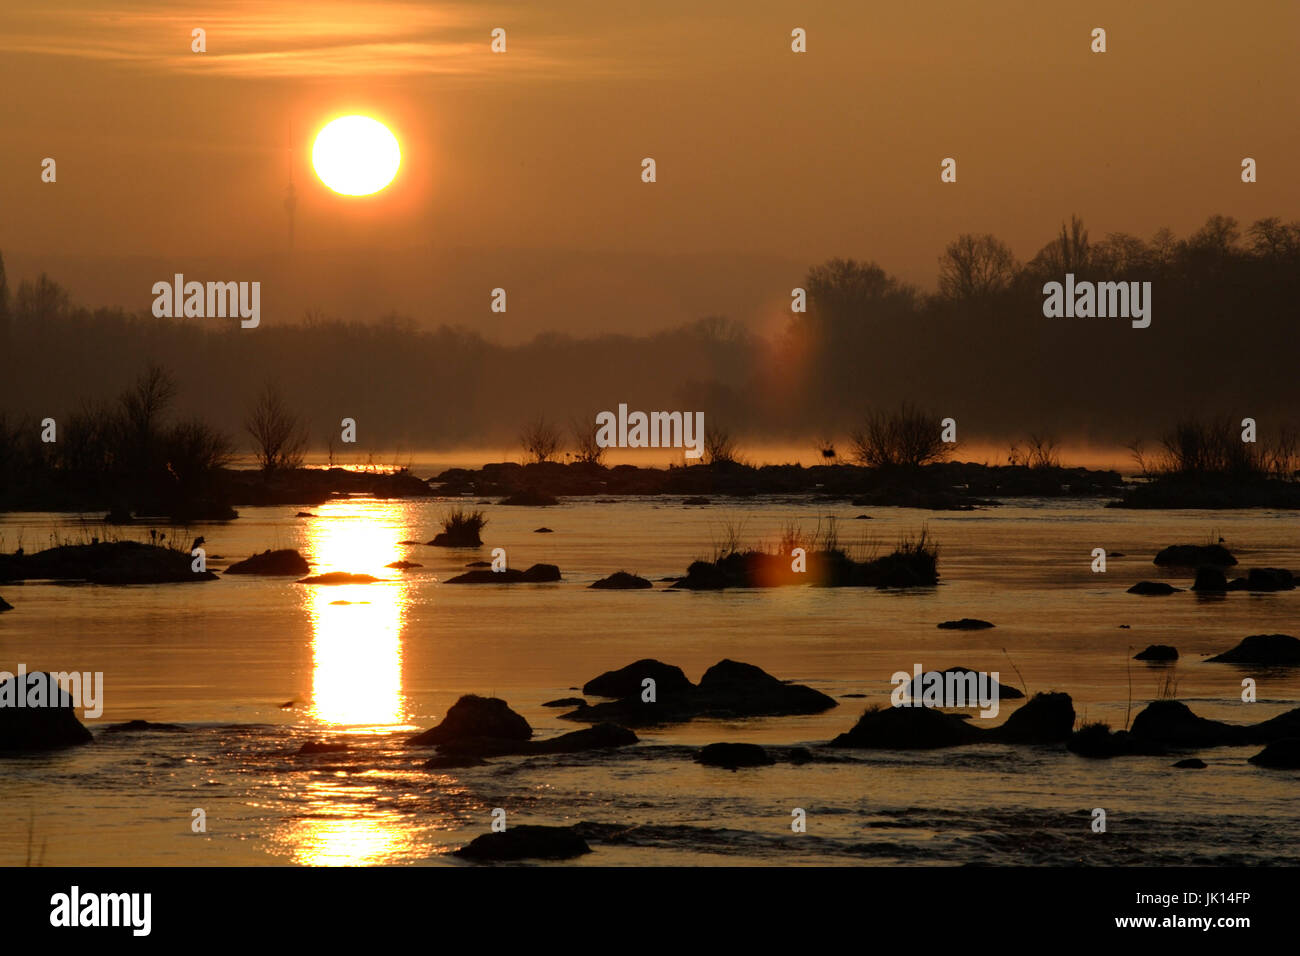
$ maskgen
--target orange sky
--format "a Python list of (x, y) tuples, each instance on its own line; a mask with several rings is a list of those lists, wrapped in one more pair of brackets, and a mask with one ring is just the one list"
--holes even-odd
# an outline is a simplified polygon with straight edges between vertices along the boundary
[[(72, 288), (74, 301), (148, 308), (152, 282), (179, 271), (200, 279), (261, 279), (274, 321), (294, 321), (305, 307), (366, 319), (393, 308), (424, 322), (458, 322), (510, 340), (548, 329), (641, 332), (719, 312), (766, 329), (808, 267), (834, 255), (866, 258), (929, 289), (943, 245), (960, 232), (995, 232), (1027, 259), (1076, 211), (1094, 232), (1192, 232), (1209, 215), (1300, 217), (1298, 138), (1300, 5), (1290, 0), (1229, 5), (1203, 0), (863, 4), (751, 2), (623, 4), (578, 0), (547, 3), (422, 3), (98, 2), (0, 8), (0, 112), (0, 244), (14, 280), (45, 268)], [(309, 169), (310, 139), (329, 117), (356, 110), (389, 123), (404, 147), (399, 179), (379, 197), (347, 200), (324, 189)], [(290, 170), (299, 188), (297, 251), (289, 260), (283, 195)], [(511, 291), (509, 315), (492, 318), (487, 295), (497, 285)], [(1240, 183), (1241, 157), (1258, 159), (1259, 183)], [(958, 183), (939, 183), (939, 160), (957, 158)], [(1089, 52), (1092, 27), (1108, 29), (1108, 53)], [(790, 29), (808, 30), (808, 53), (790, 53)], [(208, 53), (189, 53), (192, 27), (206, 28)], [(508, 53), (490, 53), (490, 30), (507, 28)], [(640, 182), (640, 159), (657, 159), (658, 183)], [(57, 159), (58, 183), (40, 182), (40, 160)]]

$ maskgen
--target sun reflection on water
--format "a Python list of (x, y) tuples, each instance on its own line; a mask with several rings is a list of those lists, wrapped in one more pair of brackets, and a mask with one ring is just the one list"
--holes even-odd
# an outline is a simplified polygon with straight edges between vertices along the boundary
[(394, 504), (376, 501), (349, 501), (326, 504), (316, 511), (320, 517), (310, 524), (306, 545), (313, 575), (339, 571), (372, 575), (383, 583), (304, 586), (306, 606), (312, 622), (313, 678), (309, 715), (320, 722), (337, 726), (387, 726), (403, 724), (406, 706), (402, 685), (402, 632), (409, 588), (399, 572), (384, 566), (402, 557), (400, 516)]

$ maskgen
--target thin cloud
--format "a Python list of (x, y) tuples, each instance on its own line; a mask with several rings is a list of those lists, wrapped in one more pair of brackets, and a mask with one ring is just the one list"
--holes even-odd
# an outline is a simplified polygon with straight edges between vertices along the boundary
[[(493, 10), (461, 3), (433, 5), (401, 2), (325, 2), (285, 9), (247, 0), (230, 0), (215, 14), (209, 6), (177, 9), (174, 3), (133, 4), (130, 10), (116, 10), (103, 3), (87, 4), (78, 9), (36, 10), (9, 15), (11, 27), (0, 31), (0, 52), (105, 61), (149, 71), (255, 78), (422, 75), (463, 76), (518, 75), (520, 71), (587, 75), (613, 72), (613, 63), (592, 58), (572, 39), (538, 32), (527, 25), (528, 10)], [(490, 52), (491, 30), (498, 25), (507, 26), (509, 46), (504, 56)], [(206, 32), (206, 53), (191, 53), (192, 31), (201, 26)]]

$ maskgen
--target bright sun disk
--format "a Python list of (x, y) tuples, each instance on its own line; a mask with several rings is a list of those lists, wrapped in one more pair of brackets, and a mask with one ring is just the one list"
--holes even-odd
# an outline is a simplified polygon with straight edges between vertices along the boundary
[(397, 139), (385, 125), (367, 116), (349, 115), (331, 121), (317, 134), (312, 151), (312, 164), (318, 176), (326, 186), (338, 193), (351, 196), (362, 196), (376, 193), (391, 183), (401, 163), (401, 152)]

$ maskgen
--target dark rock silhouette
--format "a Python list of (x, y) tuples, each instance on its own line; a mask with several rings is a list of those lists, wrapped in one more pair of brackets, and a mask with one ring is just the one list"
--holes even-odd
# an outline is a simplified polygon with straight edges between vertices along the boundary
[(166, 547), (132, 541), (100, 542), (83, 545), (64, 545), (27, 555), (20, 550), (12, 554), (0, 555), (0, 581), (36, 579), (84, 580), (93, 583), (110, 585), (180, 583), (217, 580), (217, 575), (210, 571), (195, 572), (192, 568), (192, 559), (189, 553)]
[(1062, 742), (1068, 740), (1073, 730), (1075, 715), (1070, 695), (1058, 692), (1035, 693), (1028, 702), (1013, 712), (1003, 724), (984, 732), (992, 739), (1002, 742), (1026, 744), (1041, 744)]
[(1140, 750), (1130, 734), (1125, 731), (1112, 732), (1106, 723), (1091, 723), (1085, 725), (1071, 735), (1066, 744), (1067, 750), (1080, 756), (1091, 758), (1108, 758), (1133, 754)]
[[(21, 686), (17, 674), (0, 684), (0, 752), (42, 751), (89, 743), (93, 740), (92, 734), (77, 718), (72, 697), (46, 672), (32, 672), (25, 675), (25, 686)], [(27, 703), (43, 702), (43, 706), (16, 706), (20, 694)]]
[(830, 741), (829, 746), (868, 749), (894, 749), (903, 750), (944, 748), (978, 742), (982, 737), (981, 731), (956, 716), (926, 707), (874, 707), (865, 711), (851, 729)]
[(366, 574), (343, 572), (330, 572), (305, 578), (295, 582), (302, 584), (335, 585), (362, 584), (377, 583), (383, 580)]
[(1283, 769), (1300, 769), (1300, 737), (1289, 737), (1270, 742), (1260, 753), (1248, 758), (1248, 762), (1261, 767)]
[(495, 738), (518, 741), (529, 740), (534, 733), (525, 718), (513, 711), (504, 700), (493, 697), (487, 698), (472, 694), (462, 696), (449, 710), (440, 724), (409, 739), (408, 743), (412, 745), (442, 744), (470, 738)]
[[(980, 690), (979, 679), (980, 672), (964, 667), (949, 667), (940, 673), (944, 675), (958, 675), (963, 678), (958, 686), (958, 680), (950, 681), (945, 677), (942, 687), (936, 687), (939, 693), (938, 703), (927, 703), (926, 706), (954, 707), (959, 706), (973, 707), (977, 705), (977, 697)], [(1025, 695), (1019, 690), (996, 681), (989, 675), (987, 679), (987, 690), (991, 699), (1022, 699)], [(909, 692), (914, 701), (922, 702), (926, 684), (925, 673), (912, 679)], [(965, 693), (965, 702), (960, 698)]]
[(166, 723), (156, 723), (138, 719), (110, 725), (104, 728), (102, 732), (106, 734), (141, 732), (161, 732), (182, 733), (189, 732), (187, 728), (181, 725)]
[(296, 513), (295, 517), (302, 518), (314, 518), (319, 516), (310, 512), (300, 511)]
[(1253, 568), (1248, 571), (1247, 577), (1235, 579), (1227, 585), (1228, 590), (1238, 590), (1254, 592), (1269, 592), (1291, 590), (1296, 589), (1296, 581), (1291, 571), (1277, 568)]
[(601, 723), (588, 728), (567, 733), (557, 737), (539, 741), (533, 741), (526, 752), (541, 754), (575, 753), (591, 750), (627, 746), (637, 743), (639, 739), (633, 732), (623, 727), (610, 723)]
[(449, 756), (470, 756), (479, 758), (515, 755), (540, 755), (574, 753), (627, 746), (637, 743), (639, 739), (632, 731), (611, 723), (601, 723), (592, 727), (540, 741), (502, 738), (495, 736), (464, 736), (438, 743), (438, 754)]
[(966, 618), (942, 622), (937, 625), (937, 629), (952, 630), (976, 630), (992, 628), (996, 626), (990, 622), (978, 619)]
[(507, 569), (503, 571), (479, 570), (468, 571), (447, 580), (446, 584), (490, 584), (513, 583), (539, 583), (552, 582), (561, 580), (560, 570), (557, 565), (539, 563), (529, 567), (525, 572), (514, 569)]
[(403, 560), (399, 560), (385, 565), (387, 568), (399, 570), (406, 570), (423, 567), (423, 564)]
[(653, 587), (652, 581), (623, 571), (619, 571), (607, 577), (599, 580), (589, 586), (593, 589), (648, 589)]
[(535, 528), (533, 533), (554, 533), (554, 531), (548, 527), (540, 527), (536, 529)]
[(1172, 767), (1179, 769), (1206, 769), (1207, 766), (1204, 761), (1198, 758), (1185, 758), (1174, 763)]
[(749, 767), (773, 765), (775, 761), (763, 747), (748, 743), (728, 743), (724, 742), (706, 745), (695, 754), (694, 760), (701, 764), (734, 770), (741, 767)]
[(733, 552), (714, 561), (696, 561), (689, 566), (685, 577), (673, 584), (673, 588), (689, 590), (720, 590), (728, 588), (757, 588), (808, 584), (825, 587), (856, 587), (901, 588), (937, 585), (937, 553), (932, 544), (923, 540), (872, 561), (856, 562), (839, 550), (809, 552), (806, 556), (806, 571), (794, 571), (790, 555), (757, 551)]
[(463, 527), (447, 531), (441, 532), (425, 544), (432, 546), (466, 548), (476, 548), (482, 545), (479, 529), (475, 527)]
[[(687, 721), (697, 717), (731, 718), (819, 713), (837, 705), (835, 700), (809, 687), (782, 682), (754, 665), (725, 660), (708, 669), (697, 686), (692, 686), (679, 669), (654, 660), (644, 660), (591, 681), (582, 689), (587, 695), (606, 696), (593, 688), (619, 693), (619, 699), (579, 708), (570, 713), (562, 715), (563, 719), (587, 722), (611, 721), (624, 726), (645, 726)], [(654, 701), (642, 700), (642, 682), (646, 676), (656, 680)]]
[(828, 746), (872, 749), (935, 749), (987, 741), (1020, 744), (1043, 744), (1064, 742), (1070, 738), (1075, 716), (1070, 695), (1062, 693), (1038, 693), (1013, 713), (1001, 726), (984, 730), (957, 716), (929, 707), (907, 707), (870, 708), (862, 714), (855, 726), (832, 740)]
[(698, 693), (717, 707), (742, 715), (772, 715), (816, 713), (838, 706), (833, 698), (806, 686), (783, 682), (752, 664), (724, 659), (706, 670), (698, 685)]
[(348, 744), (341, 742), (325, 742), (312, 740), (304, 743), (297, 752), (298, 755), (308, 755), (345, 752), (349, 750)]
[(1226, 592), (1228, 588), (1227, 580), (1222, 570), (1218, 567), (1204, 566), (1197, 569), (1195, 580), (1192, 590), (1197, 592), (1212, 593)]
[(1153, 561), (1158, 566), (1190, 567), (1197, 568), (1203, 566), (1234, 567), (1238, 562), (1228, 549), (1218, 544), (1209, 545), (1179, 545), (1169, 546), (1158, 552)]
[(508, 827), (505, 831), (482, 834), (466, 846), (454, 851), (455, 856), (478, 862), (512, 861), (526, 859), (542, 859), (553, 860), (568, 859), (591, 852), (587, 843), (570, 828), (532, 825)]
[(1162, 582), (1142, 581), (1129, 588), (1126, 593), (1150, 596), (1156, 596), (1169, 595), (1184, 590)]
[(1247, 636), (1234, 648), (1213, 657), (1207, 658), (1208, 662), (1216, 662), (1270, 666), (1287, 665), (1300, 665), (1300, 640), (1292, 636), (1281, 634)]
[(569, 697), (550, 700), (541, 705), (548, 708), (569, 708), (579, 706), (586, 706), (586, 702), (583, 698)]
[(1174, 747), (1191, 748), (1245, 743), (1246, 728), (1196, 716), (1184, 703), (1172, 700), (1158, 700), (1152, 702), (1134, 718), (1131, 732), (1132, 736)]
[(1152, 644), (1134, 656), (1134, 660), (1149, 661), (1174, 661), (1179, 659), (1178, 650), (1172, 646), (1161, 644)]
[(309, 573), (310, 566), (297, 550), (292, 549), (268, 550), (231, 565), (225, 570), (224, 574), (245, 574), (275, 576), (304, 575)]
[(695, 685), (690, 682), (680, 668), (652, 659), (641, 659), (620, 669), (606, 672), (586, 682), (582, 688), (583, 694), (612, 698), (639, 697), (643, 688), (643, 681), (647, 678), (654, 679), (657, 696), (661, 697), (685, 694), (695, 691)]
[(13, 606), (3, 599), (3, 597), (0, 597), (0, 612), (8, 611), (13, 609)]

